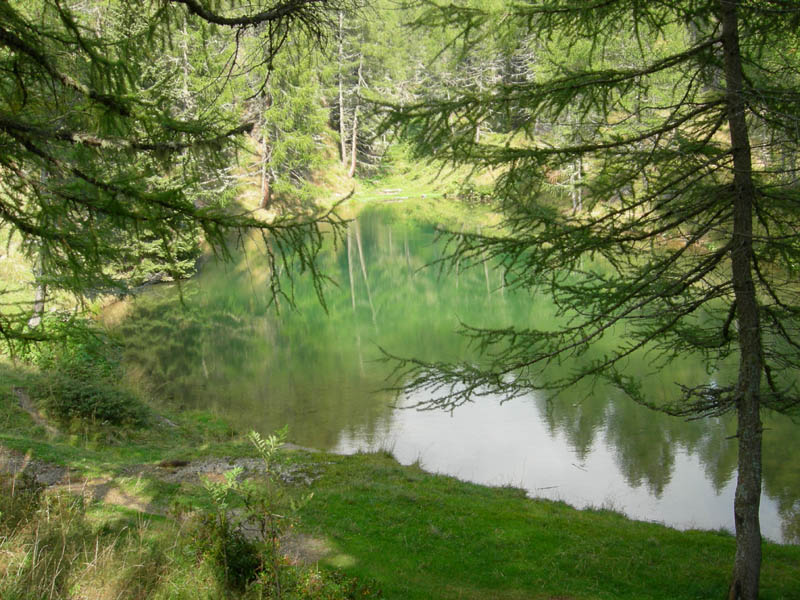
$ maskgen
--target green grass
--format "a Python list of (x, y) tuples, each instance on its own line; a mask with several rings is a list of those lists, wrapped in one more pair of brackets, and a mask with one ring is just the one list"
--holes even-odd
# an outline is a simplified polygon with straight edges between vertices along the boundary
[[(94, 503), (88, 505), (75, 496), (61, 494), (50, 496), (36, 508), (28, 511), (10, 532), (6, 531), (0, 543), (0, 571), (6, 575), (0, 579), (0, 597), (10, 600), (37, 600), (41, 598), (86, 599), (156, 599), (205, 598), (212, 599), (228, 597), (209, 564), (198, 551), (198, 540), (189, 526), (169, 519), (141, 514), (127, 509)], [(14, 508), (5, 499), (3, 509)]]
[(61, 431), (55, 436), (48, 435), (42, 426), (36, 424), (28, 413), (20, 407), (13, 391), (14, 387), (22, 387), (32, 394), (42, 374), (35, 369), (0, 360), (0, 445), (24, 453), (30, 452), (37, 459), (59, 465), (68, 466), (87, 476), (118, 476), (127, 466), (176, 459), (190, 460), (205, 457), (225, 457), (251, 456), (252, 450), (246, 441), (242, 440), (228, 423), (209, 413), (197, 411), (163, 415), (174, 424), (168, 425), (153, 412), (146, 428), (112, 428), (106, 427), (77, 429), (54, 423)]
[[(734, 539), (710, 532), (682, 532), (655, 524), (632, 521), (611, 511), (578, 511), (562, 503), (529, 500), (516, 488), (489, 488), (399, 465), (384, 454), (333, 459), (324, 476), (314, 484), (315, 499), (303, 512), (303, 525), (310, 530), (330, 537), (338, 550), (327, 561), (359, 576), (371, 576), (380, 581), (387, 598), (609, 598), (664, 599), (725, 597), (734, 551)], [(763, 599), (797, 598), (800, 585), (800, 548), (765, 543), (762, 595)]]
[[(166, 458), (238, 457), (259, 455), (250, 442), (234, 434), (229, 425), (204, 412), (170, 416), (177, 426), (154, 426), (121, 433), (109, 443), (63, 433), (47, 436), (17, 404), (11, 387), (28, 385), (37, 373), (2, 363), (0, 370), (5, 376), (0, 381), (0, 415), (16, 426), (0, 433), (0, 445), (29, 455), (32, 459), (70, 466), (72, 483), (82, 476), (113, 489), (117, 499), (128, 497), (136, 501), (134, 505), (149, 505), (146, 513), (82, 496), (80, 483), (72, 494), (54, 488), (45, 493), (29, 478), (0, 474), (0, 597), (4, 600), (37, 600), (44, 598), (84, 600), (227, 599), (245, 600), (260, 598), (257, 584), (234, 590), (222, 576), (218, 559), (213, 552), (214, 532), (208, 530), (206, 515), (213, 509), (213, 501), (201, 482), (170, 483), (157, 478), (154, 464)], [(362, 597), (362, 591), (373, 589), (331, 570), (321, 571), (315, 567), (285, 568), (286, 581), (299, 593), (291, 598), (338, 600)], [(292, 455), (290, 461), (303, 457)]]
[[(392, 218), (396, 223), (406, 221), (425, 224), (435, 223), (444, 228), (456, 231), (473, 231), (497, 225), (501, 218), (491, 207), (484, 204), (467, 205), (458, 198), (462, 195), (462, 184), (471, 177), (469, 171), (464, 169), (442, 168), (436, 165), (412, 160), (401, 145), (390, 149), (392, 155), (386, 162), (386, 167), (370, 178), (361, 178), (354, 182), (355, 194), (345, 207), (345, 212), (357, 212), (367, 206), (390, 204), (392, 208)], [(491, 181), (491, 176), (484, 175), (472, 182), (473, 186), (481, 186)]]

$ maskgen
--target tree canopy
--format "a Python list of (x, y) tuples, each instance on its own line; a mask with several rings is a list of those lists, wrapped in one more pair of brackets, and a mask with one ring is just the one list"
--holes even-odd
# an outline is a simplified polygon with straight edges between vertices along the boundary
[[(738, 546), (730, 597), (757, 598), (761, 554), (758, 509), (761, 486), (761, 409), (789, 411), (798, 405), (797, 370), (800, 365), (800, 300), (795, 282), (800, 258), (798, 231), (800, 188), (796, 159), (800, 135), (800, 61), (797, 56), (800, 3), (712, 0), (641, 2), (637, 0), (581, 3), (547, 0), (541, 2), (485, 4), (426, 2), (427, 11), (416, 24), (453, 29), (453, 47), (467, 54), (490, 43), (529, 65), (519, 77), (492, 77), (483, 84), (431, 90), (425, 98), (403, 105), (387, 105), (388, 123), (414, 138), (420, 154), (501, 173), (493, 193), (506, 218), (498, 233), (452, 235), (450, 258), (460, 264), (497, 260), (510, 287), (553, 295), (564, 319), (533, 329), (465, 329), (487, 358), (481, 363), (454, 364), (399, 360), (405, 390), (428, 391), (432, 399), (419, 406), (451, 409), (488, 392), (510, 398), (532, 389), (559, 390), (587, 377), (605, 378), (640, 402), (672, 414), (695, 417), (735, 411), (738, 417), (739, 465), (735, 510)], [(677, 384), (674, 403), (656, 406), (642, 386), (641, 374), (628, 371), (630, 357), (646, 352), (654, 368), (679, 355), (694, 353), (708, 364), (709, 380)], [(582, 205), (566, 211), (548, 190), (578, 165)], [(597, 360), (581, 361), (584, 351), (613, 329), (624, 331), (623, 342)], [(739, 360), (738, 380), (718, 383), (712, 375), (715, 364), (729, 357)], [(574, 365), (570, 375), (554, 377), (551, 367), (565, 363)], [(484, 123), (496, 123), (493, 136), (478, 135)]]
[[(37, 266), (37, 275), (47, 284), (79, 295), (127, 287), (119, 273), (155, 253), (168, 270), (177, 270), (182, 247), (196, 238), (199, 230), (215, 250), (225, 253), (227, 237), (232, 230), (260, 229), (270, 240), (269, 264), (296, 262), (300, 269), (314, 269), (314, 258), (320, 246), (320, 223), (336, 221), (330, 216), (305, 216), (267, 221), (225, 210), (224, 201), (235, 185), (230, 173), (241, 135), (254, 127), (231, 97), (236, 79), (248, 77), (255, 97), (267, 83), (274, 58), (289, 38), (302, 35), (312, 44), (322, 44), (334, 14), (346, 2), (309, 0), (266, 2), (171, 0), (137, 3), (109, 0), (86, 3), (60, 0), (0, 1), (0, 204), (1, 221), (22, 239), (23, 249)], [(38, 339), (43, 333), (26, 326), (26, 310), (6, 306), (0, 315), (0, 333), (8, 340)], [(281, 293), (279, 279), (272, 279), (273, 291)]]

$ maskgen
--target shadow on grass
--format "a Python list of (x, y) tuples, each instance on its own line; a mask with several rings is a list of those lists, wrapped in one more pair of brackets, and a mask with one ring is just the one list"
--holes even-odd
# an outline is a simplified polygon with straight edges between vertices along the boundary
[(165, 588), (177, 582), (180, 589), (186, 590), (187, 598), (204, 597), (197, 585), (198, 573), (196, 557), (186, 550), (187, 537), (182, 534), (179, 525), (162, 518), (152, 518), (133, 511), (98, 505), (86, 506), (84, 497), (62, 491), (44, 494), (41, 488), (19, 486), (11, 493), (10, 487), (3, 488), (0, 503), (0, 574), (0, 597), (4, 600), (33, 600), (82, 597), (84, 592), (91, 592), (91, 598), (113, 598), (117, 600), (145, 600), (153, 598), (173, 598), (172, 593), (165, 593)]

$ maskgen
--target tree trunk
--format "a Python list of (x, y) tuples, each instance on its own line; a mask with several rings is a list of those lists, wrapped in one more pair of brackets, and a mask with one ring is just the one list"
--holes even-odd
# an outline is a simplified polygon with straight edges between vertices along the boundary
[(339, 11), (338, 15), (339, 19), (338, 58), (337, 56), (338, 76), (338, 92), (339, 114), (340, 157), (342, 165), (346, 164), (347, 156), (345, 134), (345, 124), (344, 119), (345, 115), (344, 106), (343, 81), (342, 64), (344, 60), (343, 41), (344, 36), (343, 27), (343, 11)]
[(738, 473), (734, 507), (736, 534), (736, 553), (729, 599), (758, 600), (761, 559), (761, 536), (759, 520), (759, 510), (761, 490), (761, 456), (760, 385), (763, 368), (759, 311), (753, 279), (753, 212), (755, 192), (752, 176), (751, 152), (743, 96), (743, 75), (738, 33), (737, 0), (720, 0), (720, 6), (728, 114), (734, 169), (733, 243), (731, 253), (732, 277), (737, 309), (737, 320), (739, 332), (740, 362), (736, 394), (736, 405), (738, 421)]
[(40, 254), (34, 272), (34, 277), (36, 281), (36, 289), (32, 315), (27, 322), (29, 328), (34, 329), (38, 328), (41, 324), (43, 319), (46, 297), (46, 284), (42, 283), (43, 271), (43, 262)]
[(357, 130), (360, 105), (359, 97), (362, 78), (363, 56), (362, 54), (359, 59), (358, 76), (357, 74), (358, 79), (356, 91), (356, 104), (354, 109), (352, 130), (351, 151), (351, 161), (348, 175), (352, 178), (355, 174), (357, 159)]
[(351, 254), (352, 241), (351, 243), (352, 231), (352, 226), (348, 226), (346, 235), (347, 249), (347, 256), (348, 270), (352, 307), (354, 313), (356, 308), (353, 271)]
[(180, 99), (181, 103), (182, 113), (187, 116), (191, 115), (193, 111), (193, 97), (190, 91), (189, 85), (190, 73), (190, 65), (188, 41), (188, 34), (185, 20), (182, 26), (181, 47), (182, 86)]
[(259, 205), (260, 209), (267, 209), (271, 203), (271, 188), (272, 172), (271, 163), (272, 147), (270, 143), (268, 121), (266, 112), (270, 110), (272, 103), (272, 96), (268, 87), (264, 94), (264, 102), (262, 111), (261, 138), (261, 199)]
[(361, 269), (366, 288), (368, 301), (370, 308), (374, 327), (377, 333), (377, 319), (374, 304), (371, 295), (370, 285), (369, 285), (361, 238), (360, 225), (358, 221), (355, 221), (355, 227), (356, 241), (358, 253), (359, 256)]
[(358, 121), (359, 105), (357, 104), (354, 110), (352, 129), (351, 152), (351, 157), (350, 166), (348, 172), (348, 177), (353, 178), (356, 170), (357, 156), (357, 129)]
[(262, 132), (262, 153), (261, 176), (261, 198), (259, 207), (262, 209), (266, 209), (269, 207), (271, 198), (270, 177), (268, 166), (271, 156), (271, 150), (268, 145), (266, 132)]
[[(29, 328), (35, 329), (41, 325), (43, 317), (47, 292), (45, 283), (43, 283), (44, 265), (41, 246), (39, 246), (37, 253), (37, 258), (34, 270), (34, 278), (36, 285), (35, 295), (32, 314), (27, 323)], [(40, 179), (43, 189), (48, 176), (46, 171), (42, 170), (40, 174)]]

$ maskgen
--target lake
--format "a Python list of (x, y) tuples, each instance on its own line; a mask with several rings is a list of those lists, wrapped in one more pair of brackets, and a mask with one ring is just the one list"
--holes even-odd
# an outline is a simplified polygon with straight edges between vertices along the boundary
[[(426, 469), (481, 483), (522, 487), (532, 496), (561, 500), (578, 507), (612, 508), (635, 518), (661, 522), (679, 528), (732, 529), (736, 463), (735, 422), (729, 417), (688, 422), (643, 408), (609, 387), (580, 385), (552, 400), (538, 392), (504, 403), (489, 396), (449, 413), (403, 409), (425, 397), (395, 397), (385, 389), (391, 366), (380, 360), (382, 347), (395, 355), (434, 360), (477, 360), (467, 341), (456, 333), (461, 322), (477, 326), (534, 325), (554, 318), (548, 296), (514, 293), (504, 288), (500, 274), (489, 267), (445, 272), (427, 266), (444, 252), (433, 228), (396, 222), (389, 207), (366, 211), (350, 225), (343, 240), (321, 257), (320, 266), (336, 282), (325, 286), (326, 313), (308, 282), (300, 277), (295, 283), (295, 310), (285, 301), (271, 303), (262, 253), (254, 241), (230, 263), (207, 262), (197, 278), (183, 284), (155, 286), (126, 305), (127, 315), (115, 328), (125, 342), (125, 367), (173, 409), (213, 411), (244, 431), (254, 428), (266, 433), (288, 423), (291, 439), (301, 445), (346, 453), (387, 449), (402, 463), (418, 462)], [(786, 543), (800, 543), (800, 428), (786, 418), (765, 415), (762, 528), (765, 537)], [(675, 382), (706, 382), (730, 376), (724, 365), (709, 373), (700, 362), (689, 357), (656, 372), (643, 360), (631, 360), (627, 368), (645, 378), (645, 387), (655, 400), (675, 394)]]

